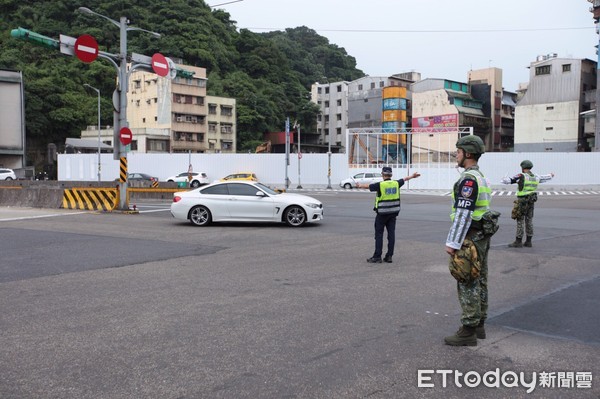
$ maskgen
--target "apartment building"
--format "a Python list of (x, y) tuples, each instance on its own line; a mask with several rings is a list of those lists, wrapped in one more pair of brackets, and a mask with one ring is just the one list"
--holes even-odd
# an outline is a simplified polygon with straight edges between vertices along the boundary
[(587, 95), (596, 88), (596, 62), (588, 59), (559, 58), (556, 53), (542, 56), (538, 56), (536, 60), (530, 64), (530, 77), (528, 87), (522, 98), (518, 101), (515, 111), (515, 143), (514, 150), (523, 152), (538, 151), (566, 152), (589, 151), (594, 145), (594, 136), (590, 130), (586, 128), (585, 118), (586, 112), (592, 110), (595, 102), (591, 95)]
[[(395, 86), (409, 88), (410, 84), (420, 79), (420, 74), (415, 72), (410, 72), (389, 76), (377, 77), (367, 76), (353, 81), (349, 83), (348, 92), (348, 128), (382, 128), (382, 102), (383, 98), (382, 94), (385, 87), (391, 87)], [(408, 94), (408, 104), (407, 109), (410, 109), (410, 94)]]
[(207, 110), (207, 134), (208, 150), (204, 152), (215, 153), (236, 153), (236, 100), (232, 98), (227, 98), (211, 96), (206, 96)]
[[(453, 131), (463, 126), (473, 127), (473, 132), (487, 142), (487, 137), (490, 133), (490, 119), (483, 113), (483, 102), (473, 97), (470, 93), (468, 84), (444, 79), (432, 79), (428, 78), (411, 84), (412, 98), (412, 131), (417, 133), (424, 132), (431, 136), (431, 142), (420, 141), (417, 146), (426, 149), (434, 154), (434, 159), (441, 159), (442, 155), (446, 156), (449, 150), (453, 150), (458, 134), (448, 134), (436, 137), (429, 131), (433, 129), (448, 129)], [(419, 139), (425, 135), (418, 135)]]
[(487, 148), (494, 151), (511, 151), (514, 146), (514, 112), (516, 105), (517, 97), (517, 93), (505, 91), (503, 87), (502, 76), (502, 69), (496, 68), (485, 68), (487, 69), (473, 70), (469, 71), (468, 76), (468, 82), (470, 89), (471, 95), (482, 102), (483, 106), (483, 114), (490, 119), (490, 133), (485, 135)]
[[(129, 151), (148, 153), (158, 152), (165, 153), (208, 153), (235, 152), (236, 132), (236, 99), (206, 96), (206, 68), (181, 65), (177, 67), (194, 73), (192, 77), (176, 77), (172, 79), (162, 78), (151, 72), (145, 71), (135, 71), (130, 75), (129, 83), (127, 113), (129, 127), (134, 135)], [(101, 142), (112, 145), (113, 137), (112, 128), (101, 129)], [(97, 127), (91, 126), (82, 133), (81, 137), (90, 139), (98, 136)]]
[(326, 145), (332, 149), (332, 152), (339, 152), (341, 148), (346, 146), (346, 136), (345, 131), (348, 125), (348, 86), (349, 82), (345, 81), (331, 83), (316, 83), (311, 86), (311, 101), (317, 104), (320, 108), (320, 112), (317, 118), (318, 145)]
[(387, 76), (366, 76), (350, 82), (345, 81), (325, 84), (316, 83), (312, 85), (311, 99), (321, 107), (321, 112), (317, 120), (317, 128), (320, 135), (319, 142), (328, 143), (331, 137), (331, 144), (343, 148), (348, 146), (346, 139), (346, 129), (353, 128), (382, 128), (382, 99), (383, 88), (391, 86), (408, 87), (412, 83), (420, 79), (420, 73), (414, 72), (408, 72)]

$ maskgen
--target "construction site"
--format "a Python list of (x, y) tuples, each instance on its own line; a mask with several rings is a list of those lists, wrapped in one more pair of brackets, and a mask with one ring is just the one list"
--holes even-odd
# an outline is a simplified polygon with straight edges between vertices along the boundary
[(431, 128), (405, 128), (401, 130), (391, 132), (386, 128), (352, 129), (348, 130), (348, 163), (351, 168), (364, 167), (371, 165), (375, 166), (388, 165), (399, 167), (409, 164), (433, 164), (446, 165), (455, 163), (455, 144), (458, 138), (472, 133), (471, 127), (447, 129)]

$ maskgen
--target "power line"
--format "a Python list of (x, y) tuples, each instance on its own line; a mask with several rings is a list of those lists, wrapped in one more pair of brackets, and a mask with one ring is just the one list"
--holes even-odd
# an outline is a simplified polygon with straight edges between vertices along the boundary
[[(578, 30), (595, 29), (595, 27), (563, 27), (561, 28), (534, 28), (528, 29), (524, 28), (514, 29), (483, 29), (461, 30), (390, 30), (368, 29), (314, 29), (315, 31), (326, 32), (337, 32), (360, 33), (487, 33), (510, 32), (526, 32), (549, 31)], [(240, 29), (268, 30), (269, 31), (284, 30), (288, 28), (276, 28), (254, 27), (245, 27)]]
[(209, 7), (213, 8), (219, 6), (235, 3), (240, 2), (245, 0), (233, 0), (231, 1), (230, 1), (223, 3), (213, 5), (209, 5)]

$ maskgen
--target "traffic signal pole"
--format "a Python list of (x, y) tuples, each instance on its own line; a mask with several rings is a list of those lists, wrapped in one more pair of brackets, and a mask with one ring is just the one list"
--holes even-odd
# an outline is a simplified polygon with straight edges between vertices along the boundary
[[(119, 161), (124, 158), (124, 165), (128, 165), (126, 161), (127, 155), (126, 146), (121, 143), (121, 132), (123, 128), (128, 128), (127, 115), (127, 97), (129, 73), (136, 69), (141, 69), (155, 72), (161, 76), (166, 76), (171, 79), (175, 77), (191, 78), (195, 73), (174, 67), (175, 65), (168, 57), (167, 60), (171, 69), (169, 74), (169, 68), (158, 71), (153, 67), (151, 58), (137, 53), (132, 55), (132, 66), (128, 72), (127, 37), (127, 31), (142, 31), (149, 33), (155, 37), (160, 38), (161, 34), (140, 28), (128, 26), (128, 21), (126, 17), (121, 17), (119, 22), (101, 14), (95, 12), (86, 7), (81, 7), (77, 10), (82, 13), (101, 17), (107, 20), (119, 28), (120, 38), (120, 51), (118, 55), (97, 50), (97, 45), (94, 41), (97, 52), (97, 56), (109, 60), (115, 67), (117, 71), (117, 93), (113, 97), (119, 104), (115, 104), (113, 144), (114, 159)], [(11, 30), (11, 36), (20, 39), (27, 40), (39, 45), (59, 50), (66, 55), (76, 55), (74, 48), (77, 42), (75, 38), (63, 35), (58, 40), (21, 28)], [(127, 179), (120, 179), (119, 186), (119, 210), (128, 210), (127, 193)], [(82, 59), (86, 63), (91, 61)], [(165, 60), (164, 56), (160, 57)]]
[[(120, 141), (120, 132), (123, 127), (128, 127), (127, 116), (127, 95), (128, 87), (127, 64), (127, 17), (120, 17), (120, 56), (119, 81), (118, 85), (119, 97), (119, 114), (118, 116), (119, 126), (115, 128), (113, 136), (115, 145), (115, 151), (118, 153), (119, 159), (128, 157), (124, 147)], [(129, 210), (127, 194), (127, 179), (120, 179), (119, 186), (120, 184), (119, 209), (124, 210)], [(128, 171), (126, 169), (125, 177)]]

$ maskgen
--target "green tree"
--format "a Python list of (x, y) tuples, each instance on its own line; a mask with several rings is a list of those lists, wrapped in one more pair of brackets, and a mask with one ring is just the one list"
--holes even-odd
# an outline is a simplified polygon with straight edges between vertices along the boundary
[[(128, 36), (128, 51), (143, 54), (162, 53), (185, 64), (207, 68), (208, 94), (231, 97), (237, 99), (237, 148), (241, 151), (253, 151), (266, 132), (283, 130), (286, 117), (300, 121), (305, 132), (315, 128), (318, 107), (310, 101), (310, 86), (317, 81), (353, 80), (364, 75), (356, 66), (355, 59), (307, 26), (266, 33), (255, 33), (245, 29), (238, 31), (229, 13), (219, 9), (213, 11), (203, 0), (181, 0), (161, 1), (107, 0), (92, 6), (94, 11), (116, 20), (123, 16), (128, 18), (131, 26), (161, 33), (162, 37), (158, 40), (143, 32), (129, 31)], [(86, 89), (84, 83), (98, 88), (102, 95), (102, 125), (113, 125), (111, 93), (115, 90), (116, 72), (114, 67), (103, 59), (86, 65), (59, 52), (9, 37), (11, 30), (19, 26), (56, 39), (62, 34), (74, 37), (87, 33), (95, 37), (102, 51), (119, 54), (119, 28), (104, 20), (75, 11), (83, 4), (79, 0), (33, 1), (1, 0), (3, 17), (0, 21), (0, 68), (22, 71), (25, 83), (26, 133), (29, 160), (40, 163), (48, 143), (54, 143), (60, 148), (67, 137), (79, 137), (81, 130), (97, 123), (96, 93)]]

